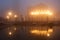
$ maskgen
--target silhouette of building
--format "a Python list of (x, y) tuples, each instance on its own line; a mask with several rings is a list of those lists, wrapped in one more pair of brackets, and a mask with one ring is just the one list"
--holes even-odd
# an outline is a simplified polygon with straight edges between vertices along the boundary
[(42, 19), (43, 22), (44, 20), (47, 21), (45, 20), (47, 19), (40, 15), (40, 16), (33, 17), (35, 16), (30, 15), (30, 12), (38, 10), (48, 10), (48, 6), (42, 3), (37, 5), (36, 5), (28, 8), (28, 14), (27, 12), (28, 20), (33, 21), (40, 21)]

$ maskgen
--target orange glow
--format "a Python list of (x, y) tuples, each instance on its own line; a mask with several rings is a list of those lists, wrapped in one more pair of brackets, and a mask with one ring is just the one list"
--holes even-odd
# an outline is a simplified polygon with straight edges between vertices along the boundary
[(53, 15), (53, 13), (51, 11), (47, 10), (46, 13), (48, 15)]
[(47, 16), (52, 15), (54, 14), (49, 10), (35, 10), (37, 11), (33, 11), (32, 10), (31, 15), (49, 15)]
[(40, 34), (39, 30), (32, 30), (31, 33)]
[(47, 33), (47, 31), (45, 30), (40, 30), (42, 31), (38, 30), (32, 30), (31, 33), (33, 34), (37, 34), (37, 35), (41, 34), (42, 35), (46, 35)]
[(9, 32), (9, 35), (12, 35), (12, 32)]
[(40, 35), (44, 35), (49, 37), (53, 31), (52, 29), (47, 30), (49, 31), (45, 30), (39, 30), (35, 29), (37, 30), (31, 30), (30, 32), (31, 34)]
[(51, 36), (49, 35), (51, 34), (47, 33), (47, 37)]
[(11, 17), (7, 16), (7, 20), (8, 19)]
[(12, 14), (12, 12), (8, 12), (8, 15), (11, 16)]
[(17, 15), (14, 15), (14, 18), (17, 18)]
[(39, 12), (37, 11), (35, 12), (31, 12), (31, 15), (39, 15)]
[(48, 29), (48, 31), (49, 33), (53, 32), (53, 29)]

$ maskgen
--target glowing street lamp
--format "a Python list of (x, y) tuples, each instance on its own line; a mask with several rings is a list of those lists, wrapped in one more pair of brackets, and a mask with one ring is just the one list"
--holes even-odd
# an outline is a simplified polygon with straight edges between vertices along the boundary
[(12, 14), (12, 12), (8, 12), (8, 15), (11, 16)]
[(17, 18), (17, 15), (14, 15), (14, 18)]
[(11, 17), (8, 16), (5, 18), (9, 19)]
[(17, 15), (14, 15), (15, 21), (17, 21)]

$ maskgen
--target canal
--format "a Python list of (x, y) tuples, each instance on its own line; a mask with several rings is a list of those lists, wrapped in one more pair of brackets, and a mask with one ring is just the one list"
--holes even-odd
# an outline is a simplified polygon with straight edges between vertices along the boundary
[[(0, 40), (60, 40), (59, 36), (60, 38), (60, 27), (58, 26), (54, 26), (51, 28), (47, 26), (24, 26), (14, 25), (12, 26), (6, 26), (6, 28), (0, 30)], [(2, 27), (1, 25), (0, 27)]]

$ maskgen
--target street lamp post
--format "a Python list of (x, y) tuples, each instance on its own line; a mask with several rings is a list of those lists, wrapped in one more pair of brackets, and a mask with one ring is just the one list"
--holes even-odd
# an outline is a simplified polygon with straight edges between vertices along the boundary
[(12, 16), (12, 12), (8, 12), (7, 16), (6, 17), (8, 21), (10, 20)]
[(12, 14), (12, 12), (8, 12), (8, 15), (11, 16)]
[(14, 15), (15, 21), (17, 21), (17, 15)]
[(9, 20), (10, 17), (9, 16), (5, 17)]

